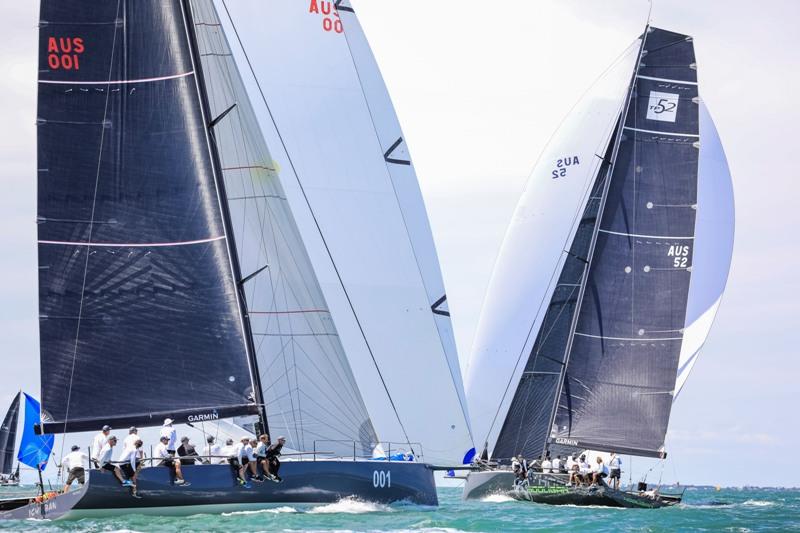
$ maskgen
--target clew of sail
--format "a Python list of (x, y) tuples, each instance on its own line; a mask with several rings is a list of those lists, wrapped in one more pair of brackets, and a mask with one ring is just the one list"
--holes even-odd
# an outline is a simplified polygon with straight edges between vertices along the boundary
[(219, 153), (240, 266), (243, 274), (243, 284), (271, 434), (287, 436), (287, 446), (297, 450), (319, 449), (340, 454), (353, 454), (352, 441), (360, 442), (360, 455), (369, 456), (377, 443), (377, 437), (347, 360), (340, 340), (281, 184), (277, 167), (266, 144), (212, 0), (191, 0), (193, 18), (212, 117), (220, 117), (212, 130)]
[[(233, 51), (239, 65), (250, 65), (252, 77), (245, 80), (260, 125), (279, 167), (282, 184), (346, 355), (376, 431), (383, 441), (422, 443), (426, 461), (459, 463), (472, 443), (449, 332), (444, 296), (424, 207), (417, 191), (418, 185), (401, 183), (403, 177), (415, 181), (405, 143), (385, 94), (385, 90), (356, 30), (350, 35), (347, 21), (353, 20), (350, 6), (334, 2), (298, 2), (293, 0), (215, 2), (227, 34), (239, 37)], [(418, 390), (433, 391), (430, 395), (419, 395)]]
[(38, 196), (39, 282), (42, 402), (46, 432), (83, 431), (103, 425), (159, 425), (166, 415), (178, 422), (257, 413), (241, 312), (219, 194), (182, 4), (176, 0), (113, 1), (100, 3), (46, 0), (41, 3), (38, 114)]

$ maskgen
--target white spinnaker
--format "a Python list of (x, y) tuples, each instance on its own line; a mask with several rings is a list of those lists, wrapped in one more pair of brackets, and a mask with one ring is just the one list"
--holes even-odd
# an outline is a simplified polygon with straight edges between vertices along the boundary
[(724, 150), (714, 123), (702, 100), (699, 108), (700, 130), (700, 146), (698, 180), (698, 191), (695, 240), (692, 264), (692, 276), (690, 286), (683, 343), (680, 356), (674, 399), (678, 396), (698, 358), (701, 349), (710, 331), (724, 292), (731, 263), (734, 242), (735, 224), (735, 207), (732, 180)]
[(626, 52), (590, 89), (566, 117), (538, 160), (517, 207), (501, 248), (484, 301), (466, 376), (466, 390), (476, 442), (480, 448), (486, 442), (491, 453), (501, 429), (553, 292), (566, 255), (564, 251), (569, 249), (604, 154), (621, 111), (637, 57), (638, 39)]
[[(233, 48), (238, 64), (247, 69), (248, 57), (254, 76), (247, 83), (262, 128), (278, 164), (284, 188), (375, 429), (382, 441), (422, 443), (427, 462), (458, 462), (472, 445), (467, 419), (449, 361), (447, 349), (431, 308), (425, 267), (436, 257), (419, 257), (434, 250), (418, 246), (410, 226), (420, 227), (419, 217), (426, 218), (423, 204), (413, 209), (407, 200), (399, 200), (392, 174), (384, 157), (385, 150), (376, 128), (367, 98), (345, 35), (337, 31), (341, 22), (332, 2), (288, 0), (217, 2), (218, 9), (231, 17), (222, 21), (228, 35), (234, 35), (233, 24), (243, 49)], [(389, 154), (395, 158), (407, 157), (402, 148)]]
[(344, 0), (338, 5), (341, 18), (344, 24), (344, 31), (365, 96), (380, 144), (387, 160), (387, 166), (419, 268), (429, 301), (434, 309), (434, 317), (453, 381), (460, 399), (465, 419), (469, 425), (469, 419), (460, 366), (442, 275), (424, 201), (401, 127), (377, 63), (361, 26), (348, 0)]

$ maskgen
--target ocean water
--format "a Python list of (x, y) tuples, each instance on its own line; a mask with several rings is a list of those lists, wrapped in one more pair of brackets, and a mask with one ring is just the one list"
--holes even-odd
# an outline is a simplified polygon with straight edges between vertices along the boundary
[(459, 488), (441, 488), (440, 493), (440, 507), (434, 508), (400, 505), (387, 506), (351, 500), (305, 508), (286, 506), (266, 510), (172, 518), (125, 514), (115, 518), (83, 520), (68, 522), (28, 521), (0, 522), (0, 530), (47, 532), (78, 531), (105, 532), (225, 532), (296, 532), (300, 531), (333, 532), (509, 532), (538, 531), (647, 532), (700, 531), (715, 532), (800, 531), (800, 490), (749, 489), (716, 491), (711, 489), (687, 490), (684, 504), (671, 508), (652, 510), (567, 507), (547, 506), (515, 501), (497, 495), (482, 501), (462, 502)]

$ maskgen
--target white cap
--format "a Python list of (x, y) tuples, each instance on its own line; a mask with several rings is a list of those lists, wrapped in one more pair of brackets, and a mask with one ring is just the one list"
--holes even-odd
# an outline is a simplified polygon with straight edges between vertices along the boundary
[(244, 436), (239, 440), (247, 440), (247, 441), (251, 440), (251, 437), (249, 436)]
[(170, 425), (173, 423), (173, 419), (169, 418), (166, 418), (164, 421), (163, 425), (166, 426)]

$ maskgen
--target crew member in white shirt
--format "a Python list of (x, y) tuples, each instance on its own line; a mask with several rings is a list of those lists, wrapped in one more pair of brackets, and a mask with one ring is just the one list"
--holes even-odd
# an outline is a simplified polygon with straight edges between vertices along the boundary
[(143, 457), (143, 451), (141, 450), (143, 443), (142, 439), (137, 439), (131, 447), (125, 449), (119, 460), (121, 463), (120, 468), (128, 479), (132, 481), (135, 484), (140, 461)]
[(248, 459), (248, 454), (246, 449), (249, 445), (249, 436), (241, 438), (239, 443), (235, 446), (233, 455), (230, 457), (229, 462), (236, 473), (240, 484), (249, 487), (246, 476), (246, 471)]
[(106, 444), (101, 450), (97, 460), (101, 470), (105, 470), (113, 473), (123, 486), (130, 486), (132, 483), (123, 477), (121, 469), (112, 463), (113, 448), (117, 445), (117, 439), (114, 435), (109, 436)]
[(104, 425), (101, 430), (93, 439), (90, 451), (92, 461), (97, 469), (100, 466), (98, 459), (104, 446), (107, 444), (109, 434), (111, 430), (111, 426)]
[(611, 458), (609, 463), (610, 471), (610, 476), (609, 476), (612, 488), (619, 490), (620, 481), (621, 477), (621, 468), (622, 462), (620, 457), (616, 453), (612, 453)]
[(158, 466), (163, 466), (171, 469), (173, 472), (176, 479), (175, 484), (178, 485), (186, 485), (181, 469), (180, 462), (174, 458), (174, 450), (171, 452), (169, 448), (170, 437), (162, 435), (159, 443), (156, 447), (153, 453), (155, 458), (162, 459)]
[(61, 465), (68, 473), (65, 485), (63, 489), (63, 493), (67, 493), (72, 483), (77, 480), (81, 486), (85, 483), (85, 465), (88, 460), (88, 456), (84, 453), (80, 451), (80, 447), (74, 444), (71, 448), (71, 452), (62, 458)]
[(608, 477), (608, 468), (603, 462), (602, 458), (599, 455), (596, 459), (596, 463), (593, 467), (591, 476), (593, 485), (597, 485), (604, 478)]
[(561, 473), (562, 462), (561, 457), (560, 455), (557, 455), (555, 459), (552, 460), (551, 467), (551, 472), (555, 474), (557, 474)]
[(548, 474), (551, 473), (552, 466), (552, 462), (548, 454), (544, 459), (541, 464), (542, 469), (542, 473)]
[(130, 449), (135, 447), (135, 443), (138, 439), (139, 441), (138, 430), (136, 427), (129, 428), (129, 432), (128, 436), (124, 439), (122, 447), (123, 449), (123, 455)]
[(226, 460), (223, 456), (222, 448), (217, 444), (215, 443), (215, 439), (213, 436), (209, 435), (206, 439), (207, 444), (203, 447), (203, 464), (222, 464), (226, 462)]
[(177, 433), (173, 425), (174, 421), (170, 418), (166, 418), (163, 423), (160, 435), (168, 438), (167, 450), (173, 457), (176, 455)]

